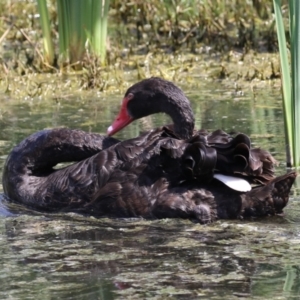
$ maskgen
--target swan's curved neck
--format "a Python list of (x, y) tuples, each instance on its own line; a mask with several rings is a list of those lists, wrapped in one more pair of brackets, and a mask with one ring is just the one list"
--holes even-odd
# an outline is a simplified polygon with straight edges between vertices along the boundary
[[(164, 106), (164, 108), (162, 108), (162, 111), (169, 115), (172, 119), (174, 126), (174, 130), (175, 134), (179, 137), (183, 139), (187, 139), (191, 137), (192, 137), (194, 128), (194, 117), (193, 112), (190, 106), (188, 99), (184, 96), (185, 97), (184, 101), (174, 101), (170, 101), (170, 99), (167, 99), (168, 105)], [(178, 102), (181, 104), (179, 105), (178, 106)]]

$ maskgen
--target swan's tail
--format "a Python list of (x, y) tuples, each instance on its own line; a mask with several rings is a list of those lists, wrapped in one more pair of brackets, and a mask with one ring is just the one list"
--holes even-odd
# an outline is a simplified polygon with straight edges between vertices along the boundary
[(281, 176), (275, 178), (269, 182), (264, 186), (260, 186), (255, 188), (251, 191), (245, 194), (245, 197), (243, 197), (243, 207), (242, 211), (244, 216), (250, 215), (261, 216), (279, 214), (281, 214), (283, 209), (287, 204), (289, 200), (289, 196), (291, 188), (297, 176), (296, 172), (293, 171), (288, 173)]

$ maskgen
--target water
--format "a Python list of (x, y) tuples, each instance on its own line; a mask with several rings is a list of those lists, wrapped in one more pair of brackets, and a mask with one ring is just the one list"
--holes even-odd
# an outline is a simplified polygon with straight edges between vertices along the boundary
[[(273, 217), (253, 220), (221, 221), (205, 226), (186, 220), (177, 219), (147, 221), (139, 219), (96, 219), (73, 214), (41, 214), (6, 202), (1, 195), (0, 214), (0, 271), (0, 299), (204, 299), (298, 299), (300, 294), (300, 225), (300, 207), (299, 188), (295, 187), (284, 217)], [(191, 100), (197, 118), (197, 127), (212, 129), (221, 128), (228, 131), (242, 131), (250, 135), (254, 143), (270, 150), (279, 162), (278, 174), (285, 172), (284, 134), (279, 90), (268, 86), (262, 88), (238, 90), (234, 87), (202, 82), (198, 88), (188, 91), (188, 87), (182, 86)], [(17, 100), (3, 95), (1, 102), (0, 121), (0, 167), (13, 146), (31, 133), (44, 128), (63, 126), (104, 133), (118, 110), (121, 94), (109, 95), (83, 94), (65, 99), (25, 99)], [(134, 137), (142, 130), (170, 122), (165, 116), (159, 115), (133, 124), (116, 136), (120, 138)]]

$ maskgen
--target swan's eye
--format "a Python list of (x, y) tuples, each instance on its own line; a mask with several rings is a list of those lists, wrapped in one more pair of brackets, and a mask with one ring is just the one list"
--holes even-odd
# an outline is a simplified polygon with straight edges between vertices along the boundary
[(128, 102), (135, 96), (131, 93), (128, 94), (128, 95), (124, 97), (121, 103), (121, 104), (123, 107), (127, 107)]
[(134, 98), (134, 94), (132, 93), (128, 93), (128, 95), (126, 95), (123, 99), (121, 103), (122, 106), (127, 106), (127, 104), (130, 100)]
[(134, 94), (133, 93), (129, 93), (126, 98), (127, 98), (128, 101), (134, 98)]

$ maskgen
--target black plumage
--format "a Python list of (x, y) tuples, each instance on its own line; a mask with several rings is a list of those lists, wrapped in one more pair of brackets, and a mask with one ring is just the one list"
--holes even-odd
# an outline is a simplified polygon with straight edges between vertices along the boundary
[[(220, 218), (239, 218), (249, 216), (258, 216), (273, 215), (281, 212), (288, 202), (289, 192), (296, 176), (294, 172), (275, 178), (274, 173), (275, 160), (268, 151), (252, 147), (249, 137), (243, 134), (230, 135), (220, 130), (210, 133), (203, 130), (196, 132), (194, 128), (194, 118), (188, 101), (183, 92), (172, 83), (158, 78), (152, 78), (137, 83), (126, 92), (123, 102), (123, 113), (129, 118), (123, 125), (117, 117), (118, 128), (113, 128), (114, 133), (136, 119), (152, 113), (161, 112), (169, 113), (175, 125), (162, 127), (145, 133), (138, 137), (121, 142), (111, 137), (88, 133), (82, 131), (62, 128), (40, 131), (27, 138), (12, 150), (4, 166), (3, 183), (4, 192), (10, 199), (42, 211), (74, 211), (96, 216), (157, 218), (178, 217), (194, 219), (202, 223), (212, 222)], [(239, 176), (258, 186), (247, 192), (239, 192), (231, 189), (212, 177), (217, 173)], [(76, 162), (59, 170), (53, 168), (59, 162)]]

